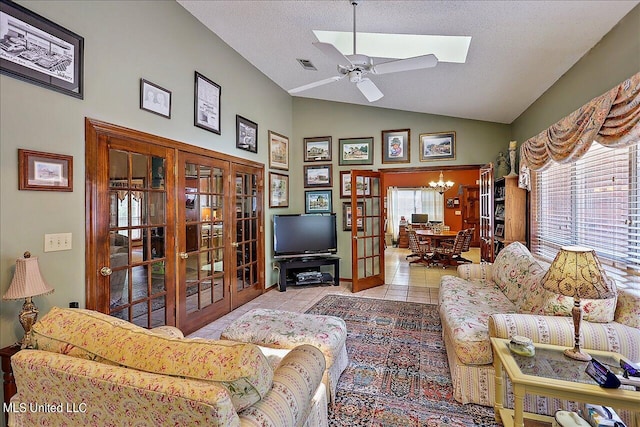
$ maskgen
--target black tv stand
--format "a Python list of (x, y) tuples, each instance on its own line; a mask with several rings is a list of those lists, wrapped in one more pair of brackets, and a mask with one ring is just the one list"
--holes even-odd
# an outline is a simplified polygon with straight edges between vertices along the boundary
[[(310, 256), (308, 257), (288, 258), (277, 260), (279, 267), (279, 276), (278, 285), (279, 291), (284, 292), (287, 286), (296, 285), (319, 284), (332, 284), (335, 286), (339, 286), (339, 266), (340, 258), (336, 256)], [(322, 273), (322, 279), (314, 279), (302, 281), (297, 280), (296, 275), (298, 272), (311, 271), (320, 271), (320, 266), (333, 265), (334, 273), (333, 277), (328, 273)]]

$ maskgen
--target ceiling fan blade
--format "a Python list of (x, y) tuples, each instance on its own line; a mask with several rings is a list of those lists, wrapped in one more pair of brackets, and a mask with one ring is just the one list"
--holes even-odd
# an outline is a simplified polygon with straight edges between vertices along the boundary
[(378, 100), (384, 96), (383, 94), (371, 80), (367, 78), (362, 78), (361, 81), (357, 82), (356, 85), (363, 95), (367, 98), (369, 102), (373, 102)]
[(321, 42), (316, 42), (312, 44), (321, 51), (334, 62), (341, 66), (345, 68), (351, 68), (353, 65), (350, 60), (341, 53), (333, 44)]
[(345, 77), (347, 75), (342, 75), (340, 76), (336, 76), (318, 81), (311, 83), (295, 88), (288, 91), (289, 94), (293, 94), (311, 89), (319, 86), (338, 81)]
[(430, 54), (426, 55), (392, 61), (375, 65), (371, 70), (372, 73), (377, 74), (384, 74), (396, 72), (406, 71), (429, 68), (436, 66), (438, 62), (437, 56)]

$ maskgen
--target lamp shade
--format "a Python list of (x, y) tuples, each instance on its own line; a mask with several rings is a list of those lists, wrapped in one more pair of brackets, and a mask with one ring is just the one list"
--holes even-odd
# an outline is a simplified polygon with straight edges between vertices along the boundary
[(603, 299), (613, 297), (616, 293), (615, 284), (605, 273), (593, 249), (577, 246), (567, 246), (561, 248), (542, 280), (542, 284), (545, 289), (566, 296), (593, 299)]
[(13, 279), (9, 288), (2, 298), (4, 300), (13, 300), (26, 298), (44, 294), (52, 293), (54, 290), (43, 278), (40, 271), (37, 257), (30, 257), (29, 252), (25, 252), (24, 257), (17, 259), (15, 273)]

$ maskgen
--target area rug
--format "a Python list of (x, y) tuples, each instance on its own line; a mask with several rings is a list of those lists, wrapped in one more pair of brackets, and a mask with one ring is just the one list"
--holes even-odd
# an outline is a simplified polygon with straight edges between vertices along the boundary
[(330, 426), (343, 427), (365, 426), (370, 427), (492, 426), (496, 425), (493, 409), (473, 404), (460, 405), (454, 399), (446, 352), (441, 334), (441, 325), (436, 305), (336, 295), (328, 295), (311, 307), (307, 313), (337, 316), (345, 320), (347, 327), (346, 345), (350, 363), (338, 382), (336, 401), (329, 409)]

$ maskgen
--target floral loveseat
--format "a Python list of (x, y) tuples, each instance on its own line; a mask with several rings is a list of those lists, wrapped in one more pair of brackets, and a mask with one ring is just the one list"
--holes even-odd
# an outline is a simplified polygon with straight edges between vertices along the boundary
[[(440, 315), (456, 400), (462, 403), (475, 403), (491, 407), (495, 401), (493, 358), (490, 337), (509, 338), (515, 334), (530, 337), (534, 342), (573, 347), (574, 335), (573, 321), (570, 316), (573, 300), (547, 291), (541, 285), (541, 281), (548, 267), (538, 263), (524, 245), (517, 242), (510, 244), (499, 253), (493, 264), (466, 264), (458, 267), (458, 276), (442, 276), (439, 293)], [(581, 346), (586, 349), (615, 351), (634, 361), (640, 361), (640, 291), (618, 289), (617, 297), (606, 300), (582, 300), (583, 320), (581, 327)], [(552, 414), (562, 403), (528, 395), (524, 408), (534, 412)]]
[(95, 426), (179, 426), (313, 426), (327, 426), (327, 403), (325, 386), (321, 382), (325, 368), (323, 352), (312, 346), (302, 345), (291, 350), (282, 358), (268, 360), (258, 346), (252, 344), (184, 338), (178, 328), (162, 327), (150, 331), (107, 315), (88, 310), (54, 308), (34, 325), (30, 339), (35, 349), (19, 351), (11, 360), (18, 392), (12, 399), (14, 411), (10, 412), (9, 426), (57, 425), (62, 426), (90, 425)]

